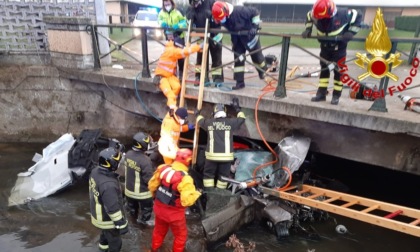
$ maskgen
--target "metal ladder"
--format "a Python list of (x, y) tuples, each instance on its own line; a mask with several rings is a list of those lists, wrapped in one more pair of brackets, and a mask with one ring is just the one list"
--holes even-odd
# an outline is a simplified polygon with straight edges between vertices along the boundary
[(420, 210), (405, 207), (383, 202), (361, 197), (306, 185), (299, 189), (295, 186), (287, 188), (283, 191), (278, 190), (261, 186), (260, 187), (263, 193), (278, 197), (282, 199), (291, 201), (319, 209), (365, 222), (415, 236), (420, 237)]
[[(192, 24), (191, 20), (188, 27), (187, 38), (186, 46), (190, 46), (190, 41), (192, 37), (200, 37), (204, 38), (204, 46), (202, 52), (203, 56), (202, 57), (201, 72), (199, 85), (198, 91), (198, 95), (192, 95), (186, 94), (186, 81), (188, 72), (188, 68), (189, 56), (185, 57), (185, 61), (183, 75), (181, 86), (180, 96), (179, 107), (185, 107), (185, 99), (190, 99), (197, 100), (197, 104), (196, 109), (201, 111), (203, 101), (205, 78), (207, 69), (208, 51), (208, 35), (209, 21), (207, 18), (205, 28), (205, 32), (203, 33), (191, 32)], [(198, 149), (198, 140), (200, 129), (196, 124), (193, 142), (193, 155), (192, 162), (193, 166), (196, 162)], [(188, 113), (193, 115), (194, 111), (188, 109)], [(185, 141), (188, 139), (181, 139)]]

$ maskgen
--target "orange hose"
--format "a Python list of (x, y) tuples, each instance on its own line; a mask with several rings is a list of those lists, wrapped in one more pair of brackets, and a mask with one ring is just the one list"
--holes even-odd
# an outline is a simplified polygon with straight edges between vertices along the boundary
[[(256, 181), (256, 174), (258, 170), (269, 165), (277, 163), (279, 159), (277, 154), (271, 147), (267, 142), (261, 131), (259, 124), (258, 115), (258, 110), (259, 104), (263, 96), (264, 96), (268, 93), (275, 92), (271, 90), (267, 91), (262, 93), (259, 97), (256, 103), (255, 110), (254, 115), (255, 113), (255, 117), (256, 127), (258, 132), (262, 140), (266, 146), (275, 157), (275, 160), (262, 164), (255, 168), (254, 172), (253, 173), (253, 180)], [(291, 184), (292, 180), (292, 176), (290, 169), (284, 166), (281, 168), (286, 171), (289, 174), (288, 183), (284, 186), (278, 189), (278, 190), (282, 190), (286, 188)]]

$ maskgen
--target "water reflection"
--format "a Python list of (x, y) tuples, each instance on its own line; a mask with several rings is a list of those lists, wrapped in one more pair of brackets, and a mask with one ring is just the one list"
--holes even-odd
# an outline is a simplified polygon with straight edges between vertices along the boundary
[[(49, 197), (24, 205), (7, 208), (7, 202), (8, 196), (19, 172), (26, 171), (32, 164), (31, 160), (35, 152), (40, 152), (47, 144), (0, 144), (0, 156), (2, 175), (0, 185), (1, 192), (0, 205), (0, 251), (9, 252), (57, 252), (72, 252), (76, 251), (85, 252), (97, 251), (97, 242), (100, 232), (90, 223), (87, 181), (82, 181), (64, 191)], [(322, 223), (313, 223), (305, 224), (305, 228), (310, 228), (318, 233), (319, 237), (309, 237), (303, 233), (293, 234), (286, 240), (278, 242), (268, 229), (256, 223), (244, 228), (236, 233), (241, 242), (246, 245), (251, 241), (256, 243), (256, 251), (262, 252), (273, 251), (338, 251), (342, 252), (383, 251), (420, 251), (420, 239), (393, 231), (338, 216), (334, 216), (336, 220), (332, 219)], [(152, 229), (134, 224), (131, 219), (130, 232), (123, 237), (123, 251), (127, 252), (136, 251), (146, 251), (150, 246)], [(227, 240), (223, 240), (208, 249), (217, 252), (233, 251), (233, 249), (227, 249), (224, 244)], [(202, 239), (195, 242), (190, 240), (187, 246), (189, 252), (200, 251)], [(338, 223), (346, 226), (349, 232), (343, 235), (336, 233), (335, 228)], [(164, 251), (170, 251), (172, 244), (170, 234), (164, 244)], [(411, 193), (410, 197), (417, 197)]]

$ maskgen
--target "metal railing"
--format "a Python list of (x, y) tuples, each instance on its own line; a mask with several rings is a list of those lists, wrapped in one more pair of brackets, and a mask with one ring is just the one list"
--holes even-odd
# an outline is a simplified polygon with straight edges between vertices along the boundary
[[(287, 72), (288, 69), (287, 64), (289, 57), (290, 46), (294, 46), (306, 52), (311, 56), (330, 64), (333, 63), (321, 58), (308, 50), (291, 42), (292, 38), (301, 38), (301, 34), (277, 34), (266, 32), (259, 32), (259, 36), (271, 36), (279, 38), (279, 42), (262, 48), (258, 51), (266, 49), (274, 46), (281, 45), (279, 68), (277, 82), (277, 86), (274, 92), (274, 96), (278, 98), (283, 98), (287, 96), (286, 91), (286, 82), (291, 80), (286, 80)], [(98, 35), (94, 32), (97, 27), (119, 28), (122, 29), (140, 29), (141, 31), (140, 39), (141, 43), (141, 47), (142, 61), (138, 61), (135, 57), (131, 56), (127, 50), (124, 50), (124, 45), (136, 38), (133, 37), (120, 44), (117, 43), (108, 38), (106, 38), (115, 48), (110, 53), (118, 50), (122, 51), (142, 65), (142, 72), (141, 76), (144, 78), (149, 78), (151, 77), (149, 65), (148, 40), (153, 38), (148, 35), (147, 31), (151, 29), (161, 29), (163, 28), (144, 27), (129, 25), (94, 25), (91, 27), (92, 35), (92, 39), (97, 40)], [(416, 38), (391, 38), (392, 48), (388, 55), (396, 53), (398, 43), (408, 43), (412, 44), (412, 49), (410, 53), (400, 52), (407, 56), (411, 62), (414, 58), (417, 51), (413, 49), (420, 43), (420, 39)], [(387, 111), (384, 96), (375, 100), (370, 110), (385, 112)], [(387, 93), (389, 78), (386, 76), (380, 80), (379, 91), (384, 90), (385, 96)], [(208, 32), (241, 35), (247, 35), (249, 31), (242, 31), (233, 33), (225, 30), (211, 29)], [(100, 58), (107, 56), (108, 54), (104, 55), (100, 55), (97, 53), (95, 55), (95, 67), (100, 69)], [(332, 40), (336, 41), (342, 39), (339, 37), (334, 38), (328, 37), (318, 37), (314, 36), (307, 39), (315, 39)], [(352, 41), (365, 42), (365, 38), (354, 37)], [(204, 28), (196, 28), (192, 30), (199, 33), (204, 33)], [(252, 64), (256, 69), (263, 70), (251, 62), (247, 61), (247, 63)], [(244, 58), (257, 52), (257, 51), (253, 51), (246, 54)], [(225, 45), (221, 45), (225, 48), (234, 53), (230, 48)], [(221, 67), (234, 63), (234, 61), (228, 63), (224, 63)], [(97, 47), (93, 50), (98, 53), (97, 43), (92, 44)], [(389, 66), (389, 72), (391, 72), (392, 66), (392, 62)], [(188, 31), (185, 29), (180, 29), (177, 31)], [(339, 67), (335, 64), (335, 68)], [(210, 71), (216, 69), (208, 69)]]

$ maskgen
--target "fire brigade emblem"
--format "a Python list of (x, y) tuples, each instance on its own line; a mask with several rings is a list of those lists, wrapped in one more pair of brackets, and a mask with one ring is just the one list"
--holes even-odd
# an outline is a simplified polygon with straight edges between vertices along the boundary
[(358, 76), (358, 80), (360, 81), (370, 76), (374, 78), (380, 79), (387, 76), (394, 81), (398, 81), (398, 76), (389, 72), (389, 67), (391, 63), (393, 68), (397, 67), (403, 62), (399, 58), (401, 53), (391, 54), (386, 58), (385, 58), (392, 48), (392, 44), (388, 34), (387, 28), (384, 21), (382, 12), (380, 8), (378, 8), (373, 23), (371, 31), (366, 39), (365, 47), (367, 52), (368, 52), (374, 57), (371, 58), (365, 54), (356, 53), (357, 60), (355, 60), (355, 64), (360, 67), (368, 71)]

